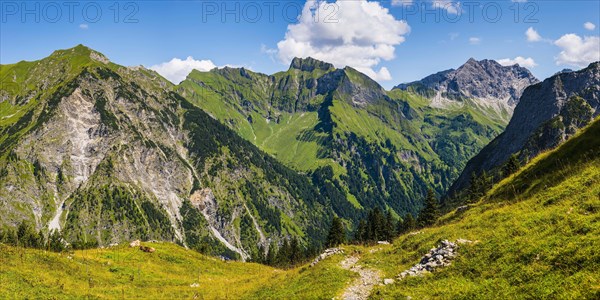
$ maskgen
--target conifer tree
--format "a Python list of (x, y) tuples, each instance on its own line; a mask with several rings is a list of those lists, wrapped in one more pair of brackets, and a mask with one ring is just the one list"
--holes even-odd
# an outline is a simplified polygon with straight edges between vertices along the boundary
[(278, 265), (282, 267), (286, 267), (290, 265), (290, 260), (291, 248), (288, 239), (284, 239), (284, 241), (279, 250), (277, 254), (277, 258), (276, 260)]
[(394, 233), (395, 229), (394, 220), (390, 210), (388, 210), (386, 214), (384, 225), (384, 234), (383, 238), (387, 241), (392, 242), (392, 241), (394, 237)]
[(414, 229), (416, 228), (416, 221), (412, 214), (411, 215), (410, 213), (406, 215), (404, 221), (404, 227), (405, 231), (403, 232), (409, 232)]
[(504, 166), (503, 171), (503, 175), (505, 178), (517, 172), (520, 168), (520, 162), (516, 154), (513, 154), (509, 159)]
[(270, 243), (266, 256), (265, 261), (267, 265), (271, 265), (272, 266), (276, 264), (277, 250), (276, 246), (272, 243)]
[(404, 219), (400, 219), (397, 223), (396, 230), (396, 234), (399, 235), (403, 234), (405, 231), (404, 232), (405, 221)]
[(345, 230), (340, 218), (336, 216), (334, 216), (327, 239), (327, 247), (335, 247), (345, 242)]
[(302, 260), (302, 255), (299, 243), (297, 238), (293, 237), (290, 244), (290, 265), (294, 265)]
[(440, 214), (438, 201), (433, 190), (429, 188), (425, 202), (425, 206), (421, 211), (418, 218), (418, 225), (423, 227), (433, 225), (437, 220)]
[(355, 236), (355, 240), (359, 242), (365, 242), (367, 239), (367, 225), (366, 223), (362, 218), (359, 222), (356, 232)]

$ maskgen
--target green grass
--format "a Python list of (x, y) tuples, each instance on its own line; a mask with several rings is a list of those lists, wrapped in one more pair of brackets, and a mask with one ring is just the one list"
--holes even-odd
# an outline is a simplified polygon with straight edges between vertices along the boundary
[(555, 299), (597, 299), (600, 294), (600, 276), (597, 271), (600, 266), (600, 253), (597, 249), (600, 243), (600, 164), (598, 135), (600, 126), (598, 120), (579, 135), (557, 149), (537, 158), (518, 173), (496, 186), (482, 201), (463, 213), (452, 212), (443, 217), (438, 226), (422, 230), (420, 234), (403, 236), (396, 240), (392, 249), (365, 257), (365, 264), (383, 269), (387, 276), (393, 276), (415, 264), (419, 258), (443, 239), (453, 240), (463, 238), (478, 242), (460, 247), (460, 256), (450, 267), (421, 278), (409, 278), (397, 284), (380, 288), (375, 291), (374, 297), (394, 299), (410, 296), (416, 299), (426, 298), (469, 299), (475, 298), (494, 299), (550, 298)]
[[(544, 154), (515, 174), (495, 187), (487, 196), (464, 212), (451, 212), (442, 217), (435, 226), (401, 236), (390, 246), (379, 245), (371, 247), (344, 246), (345, 252), (361, 254), (360, 265), (381, 270), (384, 278), (393, 278), (419, 261), (420, 257), (442, 240), (468, 239), (475, 243), (459, 246), (459, 255), (450, 266), (422, 277), (411, 277), (388, 286), (377, 286), (371, 295), (372, 299), (402, 299), (409, 296), (415, 299), (597, 299), (600, 295), (600, 251), (600, 164), (598, 135), (600, 121), (596, 121), (584, 131), (557, 149)], [(0, 245), (0, 298), (139, 298), (270, 299), (329, 299), (340, 296), (357, 274), (338, 267), (345, 255), (336, 255), (311, 268), (305, 265), (291, 270), (280, 270), (252, 263), (224, 262), (169, 243), (149, 244), (157, 249), (156, 253), (149, 254), (124, 246), (75, 252), (71, 260), (67, 254), (50, 253), (38, 250), (26, 250)], [(572, 167), (556, 170), (556, 162), (566, 160)], [(529, 187), (516, 196), (511, 192), (524, 186)], [(189, 287), (194, 283), (200, 284), (197, 288)]]
[[(90, 298), (94, 299), (135, 298), (155, 299), (178, 298), (223, 299), (277, 299), (281, 298), (296, 299), (316, 299), (333, 298), (355, 274), (337, 267), (341, 256), (327, 260), (313, 268), (305, 266), (287, 271), (252, 263), (226, 262), (168, 243), (143, 243), (156, 249), (156, 253), (145, 253), (135, 248), (120, 246), (112, 248), (77, 251), (72, 255), (9, 247), (0, 244), (0, 281), (1, 285), (0, 298), (56, 298), (67, 299)], [(190, 287), (197, 282), (198, 287)]]

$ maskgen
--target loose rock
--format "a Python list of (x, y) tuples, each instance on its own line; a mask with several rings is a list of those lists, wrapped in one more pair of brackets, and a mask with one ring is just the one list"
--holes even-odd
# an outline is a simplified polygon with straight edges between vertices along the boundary
[(130, 247), (134, 248), (135, 247), (139, 247), (141, 245), (141, 241), (139, 240), (135, 240), (130, 243)]
[(323, 260), (328, 257), (337, 254), (343, 254), (344, 252), (342, 249), (338, 248), (328, 248), (330, 249), (326, 249), (324, 252), (314, 259), (314, 260), (310, 265), (310, 267), (312, 267), (322, 260)]
[(436, 248), (432, 248), (429, 252), (422, 257), (419, 263), (415, 265), (408, 270), (404, 271), (398, 275), (398, 279), (401, 280), (408, 276), (422, 276), (426, 273), (431, 272), (441, 267), (444, 267), (450, 265), (452, 260), (456, 257), (456, 251), (459, 244), (473, 243), (471, 241), (463, 239), (458, 239), (455, 243), (445, 240)]

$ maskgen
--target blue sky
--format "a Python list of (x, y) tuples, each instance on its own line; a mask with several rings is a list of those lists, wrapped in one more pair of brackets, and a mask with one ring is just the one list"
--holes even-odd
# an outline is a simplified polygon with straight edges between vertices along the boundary
[(519, 62), (526, 65), (538, 78), (543, 79), (564, 68), (577, 69), (600, 57), (600, 1), (480, 1), (418, 0), (370, 1), (365, 0), (316, 2), (292, 1), (127, 1), (122, 2), (106, 1), (69, 3), (33, 1), (2, 1), (0, 15), (0, 62), (4, 64), (43, 58), (54, 50), (68, 48), (81, 43), (102, 52), (118, 64), (153, 66), (175, 81), (192, 67), (203, 68), (228, 65), (243, 66), (268, 74), (287, 69), (291, 57), (308, 55), (329, 61), (340, 67), (350, 65), (366, 73), (388, 88), (402, 82), (416, 80), (438, 71), (459, 66), (470, 58), (503, 60), (504, 64)]

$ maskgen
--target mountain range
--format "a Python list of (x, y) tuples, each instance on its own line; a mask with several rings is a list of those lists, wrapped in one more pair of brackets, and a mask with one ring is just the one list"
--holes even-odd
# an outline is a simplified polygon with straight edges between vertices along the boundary
[[(417, 213), (423, 206), (423, 198), (429, 188), (443, 196), (454, 183), (453, 193), (469, 186), (464, 174), (496, 168), (517, 151), (526, 159), (565, 140), (598, 114), (598, 63), (580, 71), (561, 73), (540, 83), (525, 69), (518, 66), (504, 67), (493, 61), (471, 59), (463, 65), (387, 91), (367, 76), (350, 67), (340, 69), (312, 58), (295, 58), (287, 71), (266, 75), (242, 68), (224, 68), (203, 72), (193, 70), (181, 84), (173, 85), (155, 72), (141, 67), (125, 67), (110, 62), (103, 54), (80, 45), (74, 48), (59, 50), (43, 60), (1, 66), (0, 127), (0, 226), (15, 226), (24, 219), (33, 222), (37, 230), (60, 230), (67, 241), (81, 247), (104, 245), (137, 238), (173, 241), (201, 252), (244, 260), (252, 258), (272, 245), (295, 237), (305, 247), (320, 247), (326, 238), (328, 225), (334, 216), (342, 218), (345, 228), (351, 229), (374, 208), (390, 211), (396, 219)], [(499, 147), (507, 141), (517, 141), (507, 149)]]
[[(442, 195), (457, 177), (468, 160), (504, 129), (525, 84), (538, 82), (526, 69), (517, 66), (504, 67), (495, 62), (486, 60), (479, 62), (471, 59), (456, 71), (447, 71), (446, 80), (442, 85), (455, 87), (455, 93), (463, 98), (454, 97), (453, 105), (440, 106), (432, 90), (418, 89), (411, 83), (404, 89), (384, 90), (379, 84), (352, 68), (336, 69), (333, 65), (310, 58), (295, 58), (287, 71), (268, 75), (241, 68), (214, 69), (208, 72), (193, 71), (175, 89), (182, 95), (259, 147), (294, 169), (312, 174), (313, 181), (325, 194), (335, 190), (333, 210), (338, 215), (351, 220), (362, 214), (366, 207), (390, 208), (397, 214), (416, 213), (421, 207), (420, 198), (430, 186)], [(479, 82), (469, 83), (473, 78), (478, 78)], [(492, 83), (492, 88), (482, 89)]]

